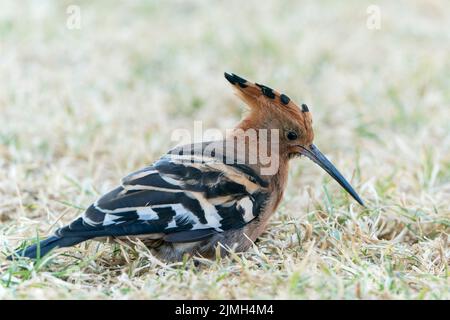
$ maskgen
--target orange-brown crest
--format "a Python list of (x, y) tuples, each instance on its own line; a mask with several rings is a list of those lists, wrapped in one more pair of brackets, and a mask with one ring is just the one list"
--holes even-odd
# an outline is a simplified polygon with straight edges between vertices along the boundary
[(224, 73), (225, 77), (233, 86), (238, 97), (242, 99), (249, 107), (250, 111), (249, 115), (245, 117), (238, 127), (244, 130), (251, 128), (256, 129), (264, 128), (267, 129), (279, 129), (285, 132), (288, 128), (298, 131), (300, 143), (307, 145), (312, 143), (314, 136), (312, 125), (312, 118), (308, 108), (305, 104), (300, 107), (290, 99), (287, 95), (283, 94), (264, 85), (253, 83), (234, 74)]

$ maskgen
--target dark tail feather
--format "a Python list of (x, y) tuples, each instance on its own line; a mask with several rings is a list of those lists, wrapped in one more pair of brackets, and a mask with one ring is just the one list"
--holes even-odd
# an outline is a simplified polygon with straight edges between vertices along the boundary
[(39, 256), (42, 257), (55, 248), (67, 247), (75, 245), (88, 239), (84, 237), (64, 237), (52, 236), (42, 241), (38, 244), (34, 244), (22, 250), (16, 252), (15, 254), (8, 257), (9, 260), (12, 260), (14, 256), (21, 256), (28, 257), (33, 259), (37, 258), (39, 251)]

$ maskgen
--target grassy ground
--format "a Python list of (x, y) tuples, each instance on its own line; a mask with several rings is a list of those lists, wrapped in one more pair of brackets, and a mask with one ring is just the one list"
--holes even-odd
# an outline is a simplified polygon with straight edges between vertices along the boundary
[[(450, 299), (449, 261), (450, 193), (450, 7), (449, 1), (263, 1), (217, 1), (214, 5), (209, 1), (168, 1), (159, 7), (155, 2), (69, 1), (3, 1), (0, 13), (0, 164), (0, 299), (45, 298), (121, 298), (228, 298)], [(88, 242), (69, 250), (59, 251), (34, 264), (26, 260), (8, 263), (4, 256), (23, 241), (46, 235), (74, 218), (100, 194), (115, 186), (122, 176), (151, 162), (173, 145), (169, 138), (175, 128), (193, 129), (193, 120), (202, 120), (204, 128), (231, 128), (239, 119), (243, 109), (221, 74), (228, 70), (283, 91), (296, 101), (308, 103), (315, 120), (316, 144), (338, 165), (369, 206), (363, 210), (317, 167), (308, 160), (293, 161), (287, 194), (266, 232), (251, 251), (195, 266), (192, 260), (169, 265), (154, 259), (142, 245), (132, 248), (123, 245)], [(66, 28), (67, 5), (76, 3), (81, 7), (81, 30)], [(381, 9), (381, 29), (368, 30), (366, 8), (373, 3)]]

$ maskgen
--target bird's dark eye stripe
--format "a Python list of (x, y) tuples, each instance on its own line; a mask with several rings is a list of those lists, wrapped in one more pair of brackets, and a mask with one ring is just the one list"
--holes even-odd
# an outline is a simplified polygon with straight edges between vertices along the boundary
[(293, 131), (289, 131), (287, 135), (287, 138), (290, 140), (296, 140), (298, 137), (297, 133)]
[(290, 102), (290, 98), (284, 94), (281, 94), (280, 97), (280, 101), (285, 105), (286, 105)]

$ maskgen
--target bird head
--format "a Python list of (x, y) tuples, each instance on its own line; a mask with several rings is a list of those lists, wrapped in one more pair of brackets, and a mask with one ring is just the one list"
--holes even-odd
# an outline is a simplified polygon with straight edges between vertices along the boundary
[(314, 137), (311, 114), (306, 104), (299, 106), (290, 99), (287, 95), (280, 93), (273, 89), (261, 84), (251, 82), (243, 78), (232, 73), (224, 73), (225, 77), (233, 86), (237, 95), (249, 106), (250, 112), (248, 116), (243, 119), (238, 128), (243, 130), (256, 129), (278, 130), (279, 148), (279, 155), (288, 159), (294, 158), (300, 156), (305, 156), (317, 164), (339, 183), (358, 203), (364, 206), (363, 202), (351, 185), (319, 149), (313, 143)]

